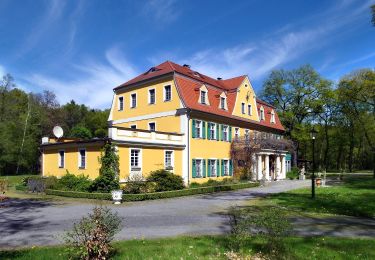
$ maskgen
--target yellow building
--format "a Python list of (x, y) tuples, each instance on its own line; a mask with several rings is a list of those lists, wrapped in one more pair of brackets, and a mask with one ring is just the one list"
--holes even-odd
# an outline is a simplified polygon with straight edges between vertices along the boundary
[[(166, 169), (182, 176), (187, 185), (192, 182), (204, 182), (211, 178), (220, 179), (233, 176), (233, 163), (230, 157), (230, 148), (232, 140), (242, 137), (248, 138), (251, 133), (266, 134), (279, 139), (284, 131), (276, 112), (272, 106), (256, 98), (251, 82), (246, 75), (224, 80), (220, 78), (214, 79), (191, 69), (189, 65), (180, 65), (167, 61), (149, 70), (133, 79), (115, 88), (109, 120), (108, 138), (117, 145), (120, 159), (120, 181), (125, 182), (132, 176), (147, 176), (151, 170)], [(84, 173), (92, 178), (98, 177), (100, 148), (106, 140), (102, 139), (95, 139), (87, 141), (68, 141), (55, 143), (47, 140), (42, 144), (42, 171), (44, 176), (61, 176), (67, 171), (76, 174)], [(286, 178), (285, 152), (266, 150), (257, 153), (253, 170), (256, 174), (256, 179), (265, 178), (269, 180)]]

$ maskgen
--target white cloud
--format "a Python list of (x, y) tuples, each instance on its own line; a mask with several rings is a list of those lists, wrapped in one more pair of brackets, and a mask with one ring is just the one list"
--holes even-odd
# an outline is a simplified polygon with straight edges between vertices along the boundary
[(54, 91), (60, 103), (66, 103), (73, 99), (78, 102), (94, 108), (109, 108), (112, 100), (112, 89), (118, 85), (125, 82), (133, 77), (137, 74), (133, 66), (127, 62), (120, 51), (116, 48), (112, 48), (105, 53), (106, 59), (106, 63), (99, 63), (94, 61), (86, 62), (74, 66), (77, 75), (75, 79), (71, 80), (64, 80), (59, 77), (48, 76), (35, 73), (22, 78), (29, 84), (37, 87), (39, 92), (45, 89)]
[(175, 0), (150, 0), (144, 5), (143, 10), (143, 14), (147, 16), (147, 17), (151, 17), (158, 22), (171, 22), (175, 20), (179, 15), (178, 9), (176, 8), (175, 7), (177, 1)]

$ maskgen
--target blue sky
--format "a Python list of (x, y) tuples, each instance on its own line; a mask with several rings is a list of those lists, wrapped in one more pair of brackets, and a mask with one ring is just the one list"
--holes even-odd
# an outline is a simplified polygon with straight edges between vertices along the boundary
[(241, 1), (199, 1), (179, 0), (123, 1), (118, 0), (108, 1), (84, 0), (79, 1), (47, 0), (26, 0), (22, 1), (0, 0), (0, 74), (9, 73), (13, 75), (19, 87), (27, 91), (40, 92), (46, 89), (54, 91), (62, 104), (72, 99), (95, 108), (109, 108), (112, 98), (112, 88), (155, 65), (169, 59), (181, 64), (188, 63), (194, 69), (210, 76), (225, 78), (248, 74), (257, 93), (261, 89), (263, 81), (273, 69), (290, 69), (308, 63), (329, 79), (336, 80), (352, 70), (365, 67), (375, 68), (375, 27), (371, 26), (370, 7), (375, 1), (336, 1), (332, 0), (280, 1), (249, 0)]

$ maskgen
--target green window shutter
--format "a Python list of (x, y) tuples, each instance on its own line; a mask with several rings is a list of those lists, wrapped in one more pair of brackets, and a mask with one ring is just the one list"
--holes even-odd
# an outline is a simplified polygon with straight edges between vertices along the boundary
[(220, 164), (219, 160), (216, 160), (216, 176), (219, 177), (220, 175)]
[(222, 142), (223, 138), (223, 126), (224, 125), (220, 124), (220, 139)]
[(232, 140), (232, 128), (230, 125), (229, 130), (229, 138), (228, 139), (230, 143)]
[(210, 136), (210, 127), (211, 123), (209, 122), (207, 122), (207, 139), (210, 140), (213, 138)]
[(202, 138), (205, 139), (206, 137), (206, 122), (204, 121), (202, 121)]
[(196, 132), (195, 125), (195, 121), (193, 118), (192, 123), (192, 138), (196, 138)]
[(211, 177), (212, 174), (211, 171), (210, 161), (208, 159), (208, 164), (207, 162), (208, 166), (207, 173), (207, 177)]
[(206, 176), (206, 160), (205, 159), (201, 160), (203, 161), (203, 178), (207, 177)]
[(196, 178), (196, 163), (195, 159), (192, 159), (192, 177), (195, 178)]
[(224, 160), (221, 160), (221, 176), (224, 176)]
[(233, 164), (232, 160), (229, 160), (229, 176), (233, 176)]
[(216, 140), (219, 141), (219, 124), (216, 124)]

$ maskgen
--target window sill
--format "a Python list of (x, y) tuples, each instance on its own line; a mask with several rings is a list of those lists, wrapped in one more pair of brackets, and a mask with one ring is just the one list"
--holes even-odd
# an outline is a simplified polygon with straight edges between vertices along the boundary
[(82, 170), (86, 169), (86, 167), (79, 167), (80, 170)]
[(168, 102), (173, 101), (171, 99), (169, 100), (165, 100), (162, 102)]
[(141, 171), (141, 167), (133, 167), (132, 166), (131, 171)]
[(64, 169), (64, 166), (59, 166), (59, 169)]

